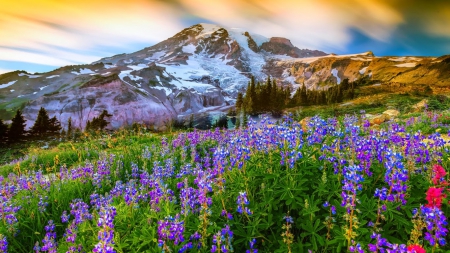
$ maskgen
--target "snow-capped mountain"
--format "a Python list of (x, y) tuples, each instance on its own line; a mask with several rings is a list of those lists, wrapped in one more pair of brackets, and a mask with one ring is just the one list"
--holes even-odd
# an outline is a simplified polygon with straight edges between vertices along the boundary
[(67, 66), (45, 73), (30, 74), (24, 71), (17, 71), (0, 75), (0, 118), (9, 119), (18, 107), (23, 107), (28, 126), (32, 125), (41, 106), (47, 109), (50, 116), (56, 115), (64, 127), (71, 116), (75, 126), (84, 128), (85, 122), (97, 116), (105, 109), (112, 114), (111, 126), (115, 128), (139, 122), (160, 127), (172, 119), (213, 110), (224, 110), (233, 105), (238, 91), (244, 91), (251, 76), (255, 76), (257, 80), (263, 80), (270, 76), (276, 79), (279, 85), (289, 85), (296, 89), (303, 83), (310, 89), (316, 89), (339, 83), (346, 77), (352, 81), (367, 76), (385, 82), (416, 82), (422, 84), (434, 83), (441, 85), (450, 84), (449, 57), (434, 58), (426, 57), (375, 57), (371, 52), (340, 56), (315, 50), (296, 48), (288, 39), (276, 37), (268, 38), (236, 28), (229, 28), (208, 24), (198, 24), (185, 29), (170, 38), (155, 45), (130, 54), (123, 54), (101, 59), (91, 64), (71, 66)]
[(0, 105), (3, 114), (10, 113), (24, 103), (26, 103), (23, 111), (29, 126), (33, 123), (35, 115), (41, 106), (47, 109), (50, 115), (57, 115), (63, 126), (71, 116), (75, 126), (83, 128), (86, 121), (99, 115), (104, 108), (114, 115), (111, 120), (111, 126), (118, 127), (136, 122), (141, 122), (159, 126), (163, 125), (168, 121), (177, 117), (231, 106), (238, 91), (245, 89), (251, 75), (264, 80), (267, 76), (265, 68), (267, 62), (272, 60), (289, 59), (296, 57), (327, 55), (323, 52), (296, 48), (285, 38), (267, 38), (235, 28), (228, 28), (207, 24), (198, 24), (183, 30), (172, 37), (155, 45), (130, 54), (123, 54), (105, 58), (91, 64), (63, 67), (47, 73), (32, 74), (22, 71), (12, 72), (0, 75), (0, 95), (3, 100)]

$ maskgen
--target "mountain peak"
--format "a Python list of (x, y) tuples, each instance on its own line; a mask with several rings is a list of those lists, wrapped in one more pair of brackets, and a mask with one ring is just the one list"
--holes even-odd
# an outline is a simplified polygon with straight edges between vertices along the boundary
[(270, 42), (273, 43), (278, 43), (286, 45), (291, 47), (295, 47), (294, 46), (289, 39), (287, 39), (283, 37), (272, 37), (271, 39), (270, 37)]

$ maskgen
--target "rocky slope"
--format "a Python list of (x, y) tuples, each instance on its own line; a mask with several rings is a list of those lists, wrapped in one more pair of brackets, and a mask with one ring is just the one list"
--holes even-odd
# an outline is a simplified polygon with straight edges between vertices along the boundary
[(47, 109), (51, 116), (56, 115), (64, 126), (71, 116), (76, 126), (83, 128), (86, 121), (96, 116), (105, 108), (112, 114), (111, 125), (115, 128), (137, 122), (141, 122), (160, 127), (176, 117), (187, 117), (191, 114), (214, 110), (223, 110), (233, 105), (238, 91), (244, 91), (251, 75), (262, 81), (269, 75), (276, 79), (280, 85), (291, 85), (294, 89), (304, 83), (311, 89), (319, 89), (338, 84), (345, 78), (354, 80), (366, 77), (383, 82), (403, 82), (446, 86), (450, 84), (450, 57), (433, 58), (405, 57), (376, 57), (370, 52), (360, 54), (339, 56), (314, 50), (296, 48), (287, 38), (268, 38), (239, 29), (222, 27), (208, 24), (198, 24), (183, 30), (172, 37), (155, 45), (130, 54), (122, 54), (102, 59), (91, 64), (63, 67), (50, 72), (31, 74), (20, 70), (0, 75), (0, 118), (8, 119), (17, 108), (24, 106), (24, 115), (28, 121), (28, 126), (32, 125), (37, 112), (41, 106)]
[(10, 115), (17, 108), (25, 103), (24, 115), (28, 121), (28, 126), (32, 125), (36, 113), (42, 105), (52, 115), (57, 115), (64, 126), (70, 116), (77, 127), (84, 128), (86, 121), (98, 115), (104, 108), (113, 114), (111, 121), (112, 127), (119, 127), (136, 121), (154, 125), (158, 127), (179, 116), (185, 116), (210, 110), (225, 108), (233, 104), (237, 92), (245, 88), (251, 75), (261, 79), (267, 78), (263, 68), (269, 60), (306, 56), (314, 56), (327, 55), (323, 52), (297, 48), (284, 38), (267, 38), (238, 29), (228, 29), (214, 25), (198, 24), (183, 30), (174, 36), (155, 45), (130, 54), (123, 54), (105, 58), (91, 64), (63, 67), (47, 73), (30, 74), (23, 71), (18, 71), (0, 75), (0, 115)]

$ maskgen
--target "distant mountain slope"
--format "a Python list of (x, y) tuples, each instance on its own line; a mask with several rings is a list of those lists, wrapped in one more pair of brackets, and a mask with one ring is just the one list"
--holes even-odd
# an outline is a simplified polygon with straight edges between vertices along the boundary
[(221, 110), (233, 105), (238, 91), (244, 91), (251, 76), (255, 76), (257, 80), (263, 80), (269, 75), (276, 79), (280, 85), (291, 85), (294, 89), (304, 83), (311, 89), (319, 89), (340, 83), (346, 77), (352, 81), (366, 76), (384, 82), (410, 82), (422, 84), (450, 85), (449, 57), (434, 58), (426, 57), (376, 57), (370, 52), (359, 54), (338, 56), (314, 50), (296, 48), (287, 38), (268, 38), (236, 28), (229, 28), (208, 24), (198, 24), (185, 29), (170, 38), (155, 45), (130, 54), (122, 54), (101, 59), (91, 64), (62, 67), (46, 73), (32, 74), (22, 71), (17, 71), (0, 75), (0, 117), (8, 120), (18, 107), (24, 105), (24, 113), (29, 127), (33, 122), (40, 107), (46, 108), (51, 116), (55, 115), (64, 125), (71, 116), (75, 126), (84, 128), (85, 122), (100, 114), (104, 108), (114, 115), (111, 120), (111, 126), (116, 127), (128, 125), (135, 121), (154, 125), (158, 127), (179, 116), (185, 116), (210, 110)]

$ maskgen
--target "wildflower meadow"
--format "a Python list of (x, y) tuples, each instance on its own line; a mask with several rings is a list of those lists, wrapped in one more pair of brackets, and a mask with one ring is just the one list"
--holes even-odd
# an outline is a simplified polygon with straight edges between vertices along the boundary
[[(372, 129), (362, 115), (348, 115), (341, 118), (312, 117), (305, 127), (287, 116), (274, 123), (266, 118), (257, 123), (250, 120), (246, 126), (238, 129), (198, 131), (158, 134), (147, 132), (121, 132), (100, 136), (90, 142), (61, 144), (58, 152), (43, 153), (3, 167), (0, 178), (0, 252), (239, 252), (253, 253), (264, 252), (450, 252), (448, 244), (449, 188), (449, 142), (446, 133), (425, 134), (413, 127), (414, 123), (392, 122), (379, 129)], [(44, 162), (43, 156), (52, 157)]]

